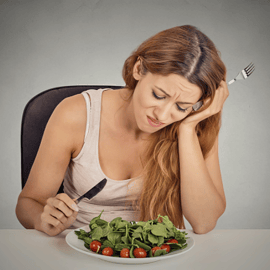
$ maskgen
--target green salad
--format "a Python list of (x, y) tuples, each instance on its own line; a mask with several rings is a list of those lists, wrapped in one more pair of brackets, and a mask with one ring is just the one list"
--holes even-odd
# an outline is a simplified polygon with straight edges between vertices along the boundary
[[(187, 246), (186, 240), (188, 239), (186, 231), (179, 231), (168, 218), (168, 216), (164, 216), (158, 215), (157, 219), (146, 221), (148, 222), (141, 221), (137, 222), (133, 221), (131, 222), (124, 220), (120, 217), (115, 218), (110, 223), (100, 218), (104, 210), (100, 214), (100, 215), (92, 219), (89, 225), (90, 232), (86, 232), (85, 230), (81, 229), (75, 232), (79, 239), (84, 241), (84, 246), (91, 251), (107, 256), (111, 256), (129, 258), (136, 258), (153, 257), (167, 254), (177, 250), (186, 248)], [(159, 218), (162, 218), (162, 222), (158, 222)]]

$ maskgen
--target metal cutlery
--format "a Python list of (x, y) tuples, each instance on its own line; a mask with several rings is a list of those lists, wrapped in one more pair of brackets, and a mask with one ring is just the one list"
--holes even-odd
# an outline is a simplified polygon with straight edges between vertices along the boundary
[(240, 71), (236, 77), (232, 80), (229, 83), (228, 81), (228, 85), (229, 85), (236, 81), (237, 80), (247, 79), (254, 71), (255, 69), (255, 67), (253, 63), (250, 63), (247, 67)]
[[(255, 65), (252, 63), (249, 64), (249, 65), (239, 72), (237, 76), (235, 78), (228, 82), (228, 86), (229, 85), (238, 80), (246, 79), (253, 73), (255, 69)], [(197, 103), (192, 106), (193, 110), (196, 111), (202, 107), (203, 103), (202, 101), (198, 101)]]
[(90, 200), (91, 199), (95, 196), (101, 191), (102, 191), (105, 186), (107, 182), (107, 179), (105, 178), (102, 180), (96, 185), (84, 194), (78, 198), (73, 201), (77, 204), (84, 198), (86, 198)]

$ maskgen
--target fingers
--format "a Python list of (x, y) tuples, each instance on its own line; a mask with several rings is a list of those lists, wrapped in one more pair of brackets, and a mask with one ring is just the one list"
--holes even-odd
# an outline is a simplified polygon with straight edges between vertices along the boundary
[(66, 223), (65, 224), (66, 229), (67, 228), (71, 226), (74, 222), (76, 219), (78, 212), (74, 211), (73, 215), (69, 217)]
[(47, 200), (47, 204), (59, 210), (63, 213), (64, 213), (67, 218), (73, 214), (73, 211), (78, 211), (77, 205), (74, 202), (67, 194), (63, 193), (59, 194), (57, 194), (56, 197), (50, 198)]
[(209, 106), (210, 114), (211, 115), (215, 114), (221, 111), (223, 107), (225, 101), (229, 95), (229, 93), (228, 89), (227, 84), (225, 81), (221, 81), (221, 82), (215, 93), (215, 96), (213, 101), (211, 105)]
[(41, 218), (43, 222), (44, 223), (48, 224), (54, 227), (59, 229), (59, 231), (61, 231), (65, 230), (65, 225), (60, 222), (61, 221), (57, 219), (51, 215), (47, 212), (44, 212), (41, 214)]
[(55, 227), (60, 227), (63, 229), (67, 228), (69, 223), (72, 222), (70, 225), (74, 222), (76, 218), (78, 213), (74, 211), (71, 216), (67, 217), (61, 212), (47, 205), (44, 207), (44, 211), (41, 215), (41, 219), (42, 217), (43, 221)]
[(220, 90), (218, 91), (222, 92), (223, 97), (224, 101), (228, 98), (229, 94), (229, 92), (228, 87), (226, 82), (222, 80), (220, 84), (220, 85), (217, 90)]
[(220, 112), (222, 109), (225, 101), (229, 95), (227, 84), (225, 81), (221, 81), (221, 82), (218, 88), (216, 89), (214, 98), (212, 102), (208, 107), (208, 105), (211, 100), (211, 98), (204, 100), (204, 104), (200, 110), (199, 110), (194, 114), (187, 117), (181, 122), (181, 126), (191, 126), (192, 128), (196, 127), (197, 124), (207, 118)]
[(43, 226), (44, 230), (48, 235), (53, 236), (58, 234), (70, 226), (76, 219), (78, 212), (74, 210), (74, 204), (76, 210), (78, 209), (76, 205), (72, 199), (66, 194), (62, 193), (57, 195), (56, 197), (52, 197), (47, 200), (47, 204), (44, 207), (43, 212), (41, 215), (41, 219)]
[(57, 194), (56, 197), (56, 198), (65, 203), (66, 206), (73, 211), (78, 211), (78, 208), (74, 201), (74, 200), (71, 199), (68, 195), (64, 193), (59, 193), (61, 194)]
[[(65, 224), (66, 223), (68, 219), (66, 215), (63, 212), (59, 211), (55, 208), (50, 206), (51, 205), (46, 205), (44, 208), (44, 212), (53, 217), (57, 220), (58, 220), (63, 224)], [(53, 222), (52, 224), (51, 222), (50, 224), (54, 226)]]

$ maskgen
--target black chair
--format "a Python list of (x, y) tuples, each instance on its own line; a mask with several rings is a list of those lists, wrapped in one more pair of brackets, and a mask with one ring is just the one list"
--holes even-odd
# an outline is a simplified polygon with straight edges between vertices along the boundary
[[(53, 88), (42, 92), (34, 97), (29, 101), (25, 107), (22, 118), (21, 131), (21, 178), (22, 188), (23, 188), (28, 178), (30, 171), (39, 148), (40, 143), (47, 123), (51, 115), (55, 108), (61, 101), (67, 97), (75, 95), (80, 93), (88, 89), (96, 89), (104, 88), (119, 89), (124, 87), (122, 86), (94, 85), (79, 85), (75, 86), (66, 86)], [(63, 193), (63, 182), (59, 189), (58, 193)]]

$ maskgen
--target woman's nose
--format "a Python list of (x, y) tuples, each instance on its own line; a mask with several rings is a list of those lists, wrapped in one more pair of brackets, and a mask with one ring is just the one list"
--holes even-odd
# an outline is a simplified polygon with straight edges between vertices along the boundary
[(164, 104), (163, 106), (159, 106), (155, 107), (154, 111), (154, 115), (157, 120), (163, 123), (169, 122), (168, 121), (169, 117), (170, 119), (171, 108), (170, 104)]

